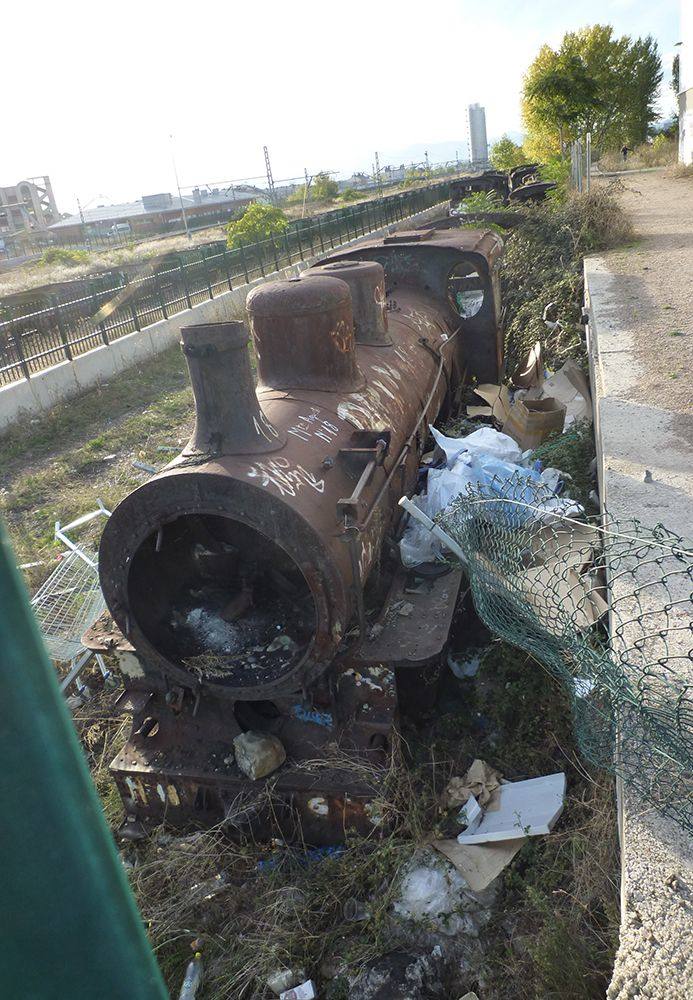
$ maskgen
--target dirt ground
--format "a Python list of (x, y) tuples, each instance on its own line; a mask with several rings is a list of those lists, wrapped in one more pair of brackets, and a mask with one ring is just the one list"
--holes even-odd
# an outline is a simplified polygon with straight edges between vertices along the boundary
[(672, 177), (663, 172), (644, 173), (622, 178), (624, 189), (620, 197), (623, 205), (632, 217), (637, 235), (636, 242), (627, 247), (602, 254), (609, 269), (617, 273), (631, 276), (629, 311), (629, 326), (635, 341), (633, 354), (640, 368), (637, 384), (628, 390), (628, 401), (658, 406), (681, 413), (693, 413), (693, 393), (691, 386), (693, 359), (693, 177)]

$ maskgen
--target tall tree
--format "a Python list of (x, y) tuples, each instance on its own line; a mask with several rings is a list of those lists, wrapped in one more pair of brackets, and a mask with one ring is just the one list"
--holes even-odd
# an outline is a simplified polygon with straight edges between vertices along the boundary
[(561, 152), (563, 144), (590, 131), (595, 145), (602, 148), (626, 143), (632, 145), (643, 142), (657, 116), (654, 104), (662, 76), (661, 63), (656, 44), (651, 37), (633, 41), (629, 36), (614, 37), (612, 26), (595, 25), (576, 32), (566, 33), (558, 51), (544, 45), (526, 74), (523, 93), (523, 115), (528, 136), (526, 147), (533, 156), (545, 157)]

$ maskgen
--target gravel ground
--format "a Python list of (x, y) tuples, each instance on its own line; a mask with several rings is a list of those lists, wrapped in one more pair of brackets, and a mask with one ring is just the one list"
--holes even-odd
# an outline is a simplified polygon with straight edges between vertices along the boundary
[(691, 373), (693, 369), (693, 178), (669, 178), (663, 171), (620, 178), (624, 188), (620, 199), (634, 221), (638, 241), (632, 246), (604, 254), (603, 258), (610, 272), (629, 277), (623, 311), (633, 337), (632, 358), (638, 362), (641, 369), (636, 385), (628, 386), (626, 399), (684, 413), (693, 413), (693, 392), (691, 386)]

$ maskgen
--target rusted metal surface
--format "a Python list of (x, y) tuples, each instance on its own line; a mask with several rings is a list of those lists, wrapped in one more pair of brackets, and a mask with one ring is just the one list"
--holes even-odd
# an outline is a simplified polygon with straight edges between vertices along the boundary
[(337, 278), (318, 276), (308, 284), (298, 278), (261, 284), (248, 295), (247, 304), (251, 332), (256, 351), (260, 384), (269, 388), (341, 393), (353, 393), (364, 386), (364, 378), (357, 367), (350, 291), (347, 284)]
[(525, 183), (511, 191), (509, 195), (509, 203), (514, 204), (528, 202), (536, 202), (544, 200), (548, 192), (556, 188), (556, 182), (550, 181), (537, 181), (539, 180)]
[(500, 171), (489, 170), (477, 175), (469, 175), (452, 181), (450, 185), (450, 207), (456, 207), (460, 202), (474, 193), (487, 192), (495, 192), (504, 202), (507, 197), (508, 191), (508, 175)]
[(350, 289), (355, 337), (357, 343), (364, 345), (379, 346), (389, 346), (393, 342), (388, 333), (384, 268), (377, 263), (372, 261), (333, 261), (312, 267), (303, 272), (302, 279), (322, 275), (337, 277), (346, 282)]
[[(464, 199), (475, 193), (495, 193), (503, 204), (516, 204), (543, 200), (548, 192), (556, 187), (556, 182), (539, 180), (539, 163), (522, 164), (508, 173), (492, 170), (486, 171), (479, 175), (470, 175), (453, 181), (450, 186), (450, 207), (453, 212)], [(490, 217), (488, 221), (493, 221)]]
[[(428, 230), (371, 241), (332, 256), (302, 280), (264, 284), (248, 297), (251, 329), (258, 358), (259, 385), (254, 392), (241, 324), (186, 328), (182, 338), (194, 388), (197, 422), (190, 444), (171, 465), (120, 502), (103, 533), (99, 563), (102, 586), (114, 623), (99, 622), (88, 639), (90, 646), (110, 649), (116, 656), (129, 693), (122, 706), (133, 712), (133, 734), (113, 766), (130, 816), (177, 821), (229, 817), (238, 796), (267, 783), (249, 783), (228, 758), (234, 734), (266, 726), (283, 741), (289, 758), (275, 777), (288, 824), (308, 824), (313, 842), (330, 842), (346, 819), (363, 829), (370, 790), (364, 790), (360, 762), (381, 761), (397, 710), (396, 670), (403, 660), (428, 669), (445, 645), (457, 588), (434, 590), (425, 640), (410, 621), (369, 652), (364, 641), (367, 623), (393, 603), (385, 599), (395, 567), (384, 546), (398, 528), (398, 498), (414, 489), (428, 430), (467, 373), (485, 381), (498, 381), (501, 363), (497, 269), (503, 243), (495, 233)], [(327, 745), (338, 744), (354, 761), (350, 779), (328, 767), (306, 771), (307, 762), (325, 758)], [(326, 810), (310, 799), (334, 801)]]
[(181, 346), (188, 365), (195, 402), (195, 427), (190, 440), (182, 454), (187, 458), (209, 458), (227, 453), (231, 447), (236, 454), (257, 454), (275, 451), (283, 447), (286, 441), (285, 434), (274, 427), (261, 410), (256, 394), (251, 371), (247, 362), (248, 335), (244, 324), (240, 321), (181, 328)]

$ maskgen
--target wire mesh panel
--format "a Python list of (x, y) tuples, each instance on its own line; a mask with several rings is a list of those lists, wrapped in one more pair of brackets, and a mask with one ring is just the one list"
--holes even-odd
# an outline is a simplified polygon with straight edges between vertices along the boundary
[(614, 771), (643, 798), (693, 831), (693, 552), (683, 539), (659, 525), (650, 530), (636, 520), (615, 520), (606, 514), (593, 517), (555, 514), (556, 498), (544, 485), (533, 485), (530, 497), (526, 479), (514, 478), (462, 494), (437, 517), (438, 523), (465, 551), (476, 609), (488, 628), (506, 641), (530, 653), (564, 683), (571, 698), (578, 745), (591, 762)]
[(38, 590), (31, 602), (38, 624), (51, 658), (60, 662), (67, 661), (79, 655), (84, 649), (80, 638), (106, 608), (95, 567), (95, 556), (87, 554), (94, 566), (90, 565), (78, 552), (70, 551), (63, 556), (56, 568)]

